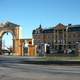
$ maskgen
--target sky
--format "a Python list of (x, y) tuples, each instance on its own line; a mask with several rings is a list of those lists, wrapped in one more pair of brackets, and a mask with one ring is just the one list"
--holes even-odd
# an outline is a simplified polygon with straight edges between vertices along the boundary
[(8, 21), (18, 24), (22, 27), (22, 34), (23, 36), (21, 37), (26, 38), (32, 38), (32, 33), (33, 29), (36, 29), (41, 24), (43, 28), (47, 28), (52, 27), (58, 24), (58, 23), (62, 23), (66, 25), (69, 24), (80, 24), (80, 0), (0, 0), (0, 22), (4, 22)]

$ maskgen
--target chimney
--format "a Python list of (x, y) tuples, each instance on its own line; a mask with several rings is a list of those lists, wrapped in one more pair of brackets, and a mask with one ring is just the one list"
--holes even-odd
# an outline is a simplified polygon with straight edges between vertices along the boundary
[(71, 26), (71, 24), (68, 24), (68, 26)]

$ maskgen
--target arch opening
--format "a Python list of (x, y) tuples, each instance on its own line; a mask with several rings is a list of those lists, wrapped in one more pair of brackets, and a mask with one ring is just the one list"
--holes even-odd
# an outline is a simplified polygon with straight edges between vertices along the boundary
[(25, 43), (24, 46), (23, 50), (24, 48), (24, 56), (28, 56), (28, 43)]
[[(5, 49), (4, 46), (6, 46), (7, 48), (11, 48), (12, 47), (13, 49), (12, 50), (13, 55), (17, 55), (18, 56), (19, 55), (19, 56), (22, 55), (22, 51), (23, 50), (21, 45), (21, 42), (20, 42), (20, 35), (19, 35), (20, 34), (20, 25), (18, 25), (11, 22), (7, 22), (2, 24), (2, 25), (0, 24), (0, 55), (2, 55), (3, 52), (2, 52), (2, 49)], [(4, 40), (4, 36), (9, 37), (9, 36), (7, 36), (7, 34), (13, 36), (11, 38), (7, 38), (7, 40)], [(10, 39), (9, 41), (8, 39)], [(11, 42), (10, 40), (12, 40)], [(6, 43), (7, 41), (8, 43)], [(6, 43), (6, 44), (5, 43)], [(7, 45), (8, 45), (8, 46)]]
[(2, 55), (12, 55), (13, 45), (13, 36), (11, 32), (4, 32), (2, 36)]

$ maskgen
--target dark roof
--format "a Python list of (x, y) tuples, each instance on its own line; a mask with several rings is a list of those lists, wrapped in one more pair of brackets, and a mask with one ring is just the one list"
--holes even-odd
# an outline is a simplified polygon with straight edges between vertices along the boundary
[(69, 25), (68, 31), (72, 31), (71, 32), (73, 31), (78, 32), (80, 31), (80, 25), (71, 25), (70, 27)]
[(44, 29), (43, 32), (44, 33), (52, 33), (54, 29), (52, 28), (48, 29)]
[(72, 25), (69, 27), (80, 27), (80, 25)]
[[(31, 34), (38, 34), (37, 31), (38, 29), (40, 32), (41, 33), (53, 33), (53, 32), (55, 28), (56, 27), (52, 27), (47, 29), (43, 29), (40, 27), (38, 28), (32, 31), (34, 32)], [(73, 25), (69, 24), (64, 27), (67, 28), (68, 26), (68, 31), (71, 32), (80, 32), (80, 25)], [(58, 24), (61, 25), (63, 24)]]
[(21, 26), (14, 23), (10, 22), (7, 22), (4, 24), (10, 27), (18, 27)]

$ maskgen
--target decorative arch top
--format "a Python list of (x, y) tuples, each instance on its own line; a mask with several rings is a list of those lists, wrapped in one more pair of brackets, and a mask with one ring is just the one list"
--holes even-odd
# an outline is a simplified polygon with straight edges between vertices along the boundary
[(4, 23), (2, 23), (1, 22), (0, 27), (17, 27), (21, 26), (14, 23), (8, 21)]
[(12, 34), (13, 38), (17, 39), (16, 38), (18, 39), (19, 37), (19, 31), (20, 25), (18, 25), (14, 23), (8, 21), (5, 23), (1, 23), (0, 26), (0, 37), (2, 37), (5, 33), (10, 32)]

